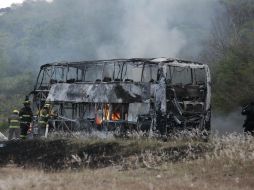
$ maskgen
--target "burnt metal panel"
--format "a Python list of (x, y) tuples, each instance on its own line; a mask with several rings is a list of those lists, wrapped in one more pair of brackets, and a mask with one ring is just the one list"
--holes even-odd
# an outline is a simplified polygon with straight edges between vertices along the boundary
[(84, 83), (76, 84), (59, 83), (52, 85), (48, 96), (47, 101), (52, 102), (65, 102), (80, 103), (84, 102), (89, 103), (89, 102), (98, 103), (127, 103), (142, 102), (146, 102), (150, 97), (150, 84), (138, 83), (94, 83), (90, 84)]
[(129, 106), (128, 117), (128, 121), (137, 122), (139, 114), (140, 115), (149, 114), (150, 106), (150, 104), (148, 103), (130, 103)]

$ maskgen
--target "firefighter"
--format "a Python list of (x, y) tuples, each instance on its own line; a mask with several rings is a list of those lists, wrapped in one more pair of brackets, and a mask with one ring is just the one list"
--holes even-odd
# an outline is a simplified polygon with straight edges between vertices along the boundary
[(20, 137), (21, 139), (25, 139), (27, 138), (27, 134), (30, 127), (32, 121), (33, 115), (30, 105), (30, 101), (27, 99), (26, 99), (23, 104), (24, 104), (24, 105), (23, 109), (22, 107), (19, 113), (20, 121), (20, 128), (21, 132)]
[(20, 126), (19, 111), (17, 110), (13, 110), (13, 112), (11, 116), (9, 117), (8, 121), (9, 125), (9, 129), (8, 140), (12, 140), (13, 138), (18, 139), (20, 138)]
[(253, 135), (254, 135), (254, 102), (251, 102), (250, 104), (244, 107), (243, 107), (242, 111), (242, 115), (246, 115), (246, 119), (243, 126), (244, 130), (245, 133), (249, 133)]
[(50, 108), (50, 104), (45, 104), (42, 110), (40, 111), (38, 119), (39, 133), (40, 136), (42, 137), (46, 137), (46, 130), (48, 127), (49, 114)]

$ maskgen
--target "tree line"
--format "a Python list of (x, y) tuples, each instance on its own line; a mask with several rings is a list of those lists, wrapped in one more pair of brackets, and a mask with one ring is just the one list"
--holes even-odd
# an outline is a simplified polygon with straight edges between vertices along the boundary
[(213, 106), (217, 111), (229, 112), (254, 100), (254, 0), (222, 0), (221, 3), (223, 7), (223, 14), (216, 17), (214, 21), (210, 39), (208, 40), (204, 49), (203, 59), (207, 61), (211, 67), (213, 79)]

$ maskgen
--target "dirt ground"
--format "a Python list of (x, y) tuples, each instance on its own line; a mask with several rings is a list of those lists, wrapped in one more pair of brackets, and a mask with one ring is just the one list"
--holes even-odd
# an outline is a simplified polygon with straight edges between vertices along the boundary
[(222, 168), (205, 165), (203, 168), (201, 163), (195, 162), (188, 163), (168, 164), (152, 169), (147, 168), (129, 169), (126, 170), (121, 167), (117, 167), (115, 166), (97, 169), (83, 169), (79, 171), (67, 170), (59, 172), (45, 172), (41, 170), (26, 169), (18, 168), (14, 166), (8, 166), (0, 169), (0, 190), (26, 190), (30, 189), (51, 190), (59, 189), (68, 190), (87, 189), (91, 190), (112, 189), (118, 190), (123, 189), (136, 189), (143, 190), (170, 189), (174, 190), (181, 189), (187, 190), (191, 189), (204, 190), (222, 190), (226, 189), (237, 190), (251, 190), (254, 186), (254, 164), (243, 166), (228, 168)]

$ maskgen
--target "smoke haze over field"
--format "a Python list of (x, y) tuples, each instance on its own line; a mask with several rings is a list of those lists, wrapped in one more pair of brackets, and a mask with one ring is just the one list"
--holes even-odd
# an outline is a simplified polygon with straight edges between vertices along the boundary
[(245, 117), (242, 115), (241, 114), (241, 108), (239, 108), (239, 109), (235, 111), (228, 114), (214, 114), (212, 117), (212, 131), (216, 133), (217, 132), (221, 135), (225, 135), (228, 133), (243, 133), (243, 125)]
[(212, 19), (218, 10), (218, 4), (217, 0), (151, 0), (124, 0), (120, 1), (116, 0), (76, 0), (72, 1), (66, 0), (54, 0), (53, 2), (26, 0), (22, 6), (14, 7), (13, 10), (5, 14), (0, 17), (0, 32), (8, 34), (0, 37), (0, 43), (11, 42), (6, 48), (8, 60), (10, 64), (33, 65), (35, 69), (42, 63), (63, 60), (77, 60), (98, 59), (119, 58), (142, 57), (157, 57), (161, 56), (198, 59), (198, 55), (202, 49), (201, 42), (206, 39), (210, 32)]

